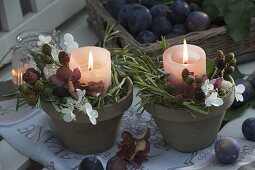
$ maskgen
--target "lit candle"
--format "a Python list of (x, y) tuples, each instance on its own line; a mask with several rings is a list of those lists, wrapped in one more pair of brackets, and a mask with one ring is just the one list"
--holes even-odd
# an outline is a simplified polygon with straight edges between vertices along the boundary
[(187, 68), (190, 72), (194, 72), (194, 75), (202, 76), (202, 75), (206, 74), (206, 58), (205, 51), (201, 48), (197, 46), (189, 44), (186, 44), (186, 40), (184, 38), (184, 44), (182, 45), (177, 45), (169, 48), (164, 52), (163, 57), (163, 67), (165, 72), (170, 74), (168, 78), (168, 81), (178, 85), (183, 83), (182, 77), (182, 73), (183, 69)]
[(72, 70), (76, 68), (78, 68), (81, 72), (81, 77), (80, 82), (86, 84), (90, 82), (98, 82), (102, 81), (104, 84), (104, 89), (106, 90), (109, 86), (111, 83), (111, 61), (110, 52), (107, 50), (103, 48), (92, 46), (88, 46), (86, 47), (78, 48), (74, 50), (71, 54), (69, 66)]
[(23, 78), (23, 73), (31, 66), (27, 63), (19, 63), (21, 64), (17, 66), (13, 66), (11, 73), (12, 73), (12, 80), (13, 84), (18, 86), (24, 83)]

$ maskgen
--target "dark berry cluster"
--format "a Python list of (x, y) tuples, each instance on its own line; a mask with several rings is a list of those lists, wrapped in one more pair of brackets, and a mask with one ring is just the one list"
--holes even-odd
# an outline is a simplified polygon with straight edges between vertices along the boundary
[(229, 80), (230, 75), (235, 71), (236, 60), (234, 54), (235, 53), (229, 53), (226, 55), (220, 50), (218, 50), (216, 56), (216, 68), (215, 73), (216, 73), (213, 78), (223, 77), (224, 79)]
[(40, 79), (40, 75), (38, 71), (37, 71), (33, 68), (28, 68), (25, 73), (24, 73), (22, 78), (23, 80), (24, 81), (29, 84), (32, 85), (33, 85), (37, 82), (36, 81)]
[(189, 70), (185, 68), (182, 72), (183, 81), (185, 82), (185, 90), (184, 94), (186, 94), (193, 99), (197, 100), (199, 101), (204, 100), (205, 96), (201, 89), (202, 83), (203, 85), (204, 77), (200, 77), (196, 75), (194, 75), (194, 73), (189, 71)]

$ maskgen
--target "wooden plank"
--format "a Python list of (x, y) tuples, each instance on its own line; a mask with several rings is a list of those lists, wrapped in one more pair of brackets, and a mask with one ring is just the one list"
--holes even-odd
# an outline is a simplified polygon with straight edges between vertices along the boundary
[[(85, 7), (85, 0), (74, 0), (76, 1), (68, 0), (54, 0), (51, 4), (36, 13), (28, 13), (24, 18), (24, 22), (23, 22), (18, 26), (10, 32), (0, 32), (0, 60), (8, 51), (12, 46), (16, 44), (16, 37), (19, 33), (29, 29), (40, 30), (52, 30), (54, 29), (76, 13)], [(10, 56), (9, 56), (4, 60), (7, 61), (10, 59)]]
[(45, 7), (47, 6), (52, 2), (54, 1), (52, 0), (30, 0), (31, 5), (32, 9), (32, 11), (37, 12), (41, 10)]
[(20, 1), (16, 0), (0, 0), (0, 14), (1, 26), (4, 31), (9, 31), (13, 29), (19, 25), (19, 24), (23, 22), (23, 18), (22, 11), (20, 3)]

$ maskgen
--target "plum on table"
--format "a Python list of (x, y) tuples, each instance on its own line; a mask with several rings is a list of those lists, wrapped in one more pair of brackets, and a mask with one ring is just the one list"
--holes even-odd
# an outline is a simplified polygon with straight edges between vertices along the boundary
[(255, 118), (251, 118), (253, 117), (247, 119), (243, 122), (242, 127), (242, 132), (246, 139), (250, 140), (254, 142), (255, 142)]
[(216, 159), (221, 163), (227, 164), (234, 163), (238, 158), (240, 151), (240, 147), (239, 145), (234, 138), (230, 137), (225, 137), (218, 139), (215, 143), (215, 147), (214, 145)]

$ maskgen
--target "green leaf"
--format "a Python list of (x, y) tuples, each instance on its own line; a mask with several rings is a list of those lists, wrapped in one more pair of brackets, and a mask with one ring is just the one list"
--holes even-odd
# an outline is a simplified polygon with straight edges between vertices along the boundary
[(245, 39), (247, 36), (250, 30), (251, 22), (251, 18), (254, 12), (255, 8), (254, 4), (252, 1), (248, 0), (230, 0), (226, 6), (224, 13), (224, 19), (227, 26), (228, 31), (233, 40), (237, 42)]
[(224, 16), (224, 9), (229, 0), (204, 0), (202, 6), (202, 11), (203, 11), (208, 14), (209, 17), (211, 21), (215, 20), (217, 17)]
[(252, 97), (254, 98), (242, 106), (238, 108), (229, 108), (226, 112), (224, 119), (226, 121), (230, 121), (237, 118), (243, 114), (245, 110), (251, 107), (253, 107), (254, 109), (255, 105), (255, 97)]
[(206, 73), (208, 77), (208, 78), (212, 77), (213, 74), (215, 70), (215, 60), (213, 59), (206, 59)]
[(29, 50), (29, 51), (35, 62), (37, 66), (43, 75), (43, 70), (45, 66), (45, 65), (42, 58), (44, 57), (42, 54), (34, 52), (34, 51)]

